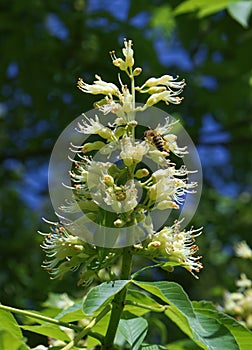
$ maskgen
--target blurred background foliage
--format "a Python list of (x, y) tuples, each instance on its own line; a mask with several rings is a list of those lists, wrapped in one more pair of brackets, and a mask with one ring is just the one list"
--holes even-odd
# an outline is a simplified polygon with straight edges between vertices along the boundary
[[(198, 281), (183, 269), (176, 269), (173, 275), (161, 273), (155, 274), (155, 278), (174, 279), (182, 284), (192, 299), (208, 299), (220, 302), (224, 289), (235, 289), (234, 282), (241, 270), (250, 275), (251, 267), (234, 257), (233, 244), (243, 239), (252, 244), (252, 92), (252, 29), (250, 15), (252, 8), (252, 1), (189, 1), (141, 0), (137, 1), (33, 0), (0, 0), (0, 132), (1, 185), (0, 238), (1, 245), (0, 266), (0, 299), (2, 303), (18, 307), (38, 308), (50, 292), (66, 292), (71, 296), (81, 296), (84, 290), (76, 285), (78, 272), (64, 276), (63, 280), (51, 281), (47, 273), (40, 266), (45, 256), (39, 245), (43, 239), (35, 232), (39, 230), (47, 232), (49, 228), (40, 220), (43, 216), (52, 221), (56, 219), (49, 197), (47, 185), (47, 170), (51, 151), (59, 135), (67, 125), (83, 112), (92, 109), (93, 97), (82, 93), (75, 87), (78, 76), (91, 83), (97, 73), (106, 81), (117, 82), (117, 71), (112, 65), (108, 52), (114, 48), (120, 58), (124, 38), (133, 39), (136, 63), (144, 69), (138, 81), (139, 85), (147, 78), (165, 74), (178, 75), (186, 80), (185, 99), (180, 106), (157, 106), (181, 120), (197, 147), (201, 158), (204, 177), (201, 201), (192, 223), (195, 227), (204, 226), (204, 234), (197, 240), (205, 267)], [(141, 266), (147, 262), (138, 260), (135, 266)]]

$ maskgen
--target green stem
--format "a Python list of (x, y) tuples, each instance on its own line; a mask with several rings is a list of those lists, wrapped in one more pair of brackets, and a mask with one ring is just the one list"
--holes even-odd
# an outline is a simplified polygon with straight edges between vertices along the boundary
[(65, 346), (60, 350), (69, 350), (78, 345), (78, 343), (82, 338), (88, 334), (96, 338), (101, 342), (103, 342), (103, 336), (95, 332), (91, 332), (91, 330), (95, 325), (97, 323), (110, 311), (111, 307), (110, 305), (107, 305), (98, 315), (91, 320), (89, 324), (85, 327), (77, 334), (73, 340), (69, 342), (66, 346)]
[[(118, 326), (123, 310), (125, 304), (125, 300), (127, 291), (127, 286), (125, 286), (120, 292), (116, 294), (112, 302), (112, 309), (109, 324), (101, 350), (112, 350), (113, 346), (114, 340)], [(123, 280), (126, 280), (130, 278), (131, 267), (132, 259), (132, 253), (130, 247), (123, 248), (122, 266), (120, 278)]]
[(61, 326), (62, 326), (78, 331), (80, 331), (81, 327), (65, 322), (60, 321), (46, 316), (41, 315), (25, 310), (18, 309), (0, 304), (0, 309), (11, 312), (17, 314), (21, 314), (21, 315), (33, 318), (47, 322)]
[(90, 331), (95, 325), (97, 323), (110, 311), (111, 307), (110, 305), (107, 305), (97, 316), (92, 319), (88, 325), (84, 328), (82, 330), (80, 333), (78, 333), (74, 340), (74, 344), (77, 345), (80, 339), (81, 339), (90, 332)]

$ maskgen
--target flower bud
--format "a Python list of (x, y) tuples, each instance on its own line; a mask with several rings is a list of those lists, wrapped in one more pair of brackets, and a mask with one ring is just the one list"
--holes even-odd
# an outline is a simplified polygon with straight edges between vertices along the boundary
[(118, 219), (114, 221), (114, 226), (117, 227), (122, 227), (123, 223), (124, 222), (120, 219)]
[(135, 68), (133, 72), (133, 76), (137, 76), (141, 74), (142, 70), (142, 68), (138, 67), (136, 68)]
[(113, 177), (109, 175), (105, 175), (103, 178), (103, 182), (108, 186), (110, 187), (114, 185), (114, 181)]
[(109, 140), (114, 140), (115, 138), (114, 134), (112, 130), (106, 127), (105, 127), (101, 128), (101, 129), (97, 131), (98, 136), (99, 135), (103, 138)]
[(98, 150), (105, 146), (105, 143), (101, 141), (95, 141), (97, 142), (90, 143), (86, 143), (83, 147), (81, 151), (84, 153), (86, 153), (94, 150)]
[(148, 174), (149, 176), (149, 172), (148, 169), (144, 168), (142, 169), (138, 169), (135, 174), (135, 177), (139, 179), (140, 179), (147, 176)]
[(155, 183), (153, 186), (152, 185), (148, 192), (149, 196), (151, 200), (156, 200), (157, 194), (157, 187)]
[(159, 241), (152, 241), (152, 242), (148, 244), (148, 249), (151, 248), (159, 248), (161, 246), (161, 242)]

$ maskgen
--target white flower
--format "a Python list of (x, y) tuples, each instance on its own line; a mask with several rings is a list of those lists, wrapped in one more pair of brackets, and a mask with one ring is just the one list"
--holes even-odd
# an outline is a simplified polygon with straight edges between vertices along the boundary
[(79, 79), (77, 83), (78, 88), (82, 91), (86, 93), (94, 94), (94, 95), (98, 94), (109, 95), (114, 95), (119, 96), (120, 94), (118, 87), (115, 84), (106, 82), (102, 80), (100, 76), (96, 75), (95, 76), (97, 80), (91, 85), (86, 83), (80, 78)]
[[(149, 193), (150, 199), (158, 204), (158, 202), (167, 201), (166, 204), (173, 203), (170, 207), (171, 208), (179, 209), (178, 204), (181, 204), (184, 200), (184, 196), (188, 193), (194, 193), (193, 189), (197, 186), (196, 182), (187, 183), (187, 182), (174, 176), (185, 176), (188, 172), (185, 167), (181, 167), (181, 169), (176, 169), (173, 167), (169, 167), (166, 169), (160, 169), (152, 174), (152, 180), (153, 184), (148, 183)], [(160, 208), (164, 206), (164, 203), (159, 205)]]
[(164, 140), (166, 141), (167, 148), (173, 153), (178, 156), (181, 157), (186, 154), (188, 154), (187, 147), (187, 146), (182, 147), (178, 147), (176, 140), (177, 140), (177, 136), (172, 134), (169, 134), (164, 136)]
[(200, 261), (201, 256), (194, 257), (193, 255), (199, 250), (195, 243), (195, 237), (200, 236), (202, 228), (194, 230), (192, 227), (189, 231), (180, 231), (180, 222), (175, 222), (173, 226), (169, 227), (165, 227), (160, 231), (154, 234), (153, 237), (152, 242), (149, 243), (148, 247), (153, 251), (156, 256), (163, 258), (167, 257), (169, 260), (178, 262), (195, 276), (194, 271), (197, 272), (203, 267)]
[(158, 134), (163, 135), (163, 136), (167, 134), (172, 130), (173, 126), (177, 124), (179, 121), (180, 120), (176, 120), (172, 122), (171, 122), (169, 117), (167, 117), (166, 116), (164, 125), (162, 125), (159, 123), (155, 129)]
[(168, 88), (183, 89), (186, 84), (184, 79), (181, 81), (177, 81), (178, 77), (178, 76), (175, 78), (170, 75), (165, 75), (158, 78), (151, 78), (146, 81), (141, 88), (142, 89), (146, 87), (150, 87), (159, 85), (163, 85), (167, 87)]
[(163, 125), (158, 124), (158, 126), (154, 130), (158, 133), (156, 134), (162, 135), (163, 138), (166, 143), (165, 146), (166, 144), (167, 149), (176, 155), (180, 157), (184, 156), (183, 155), (189, 153), (186, 151), (187, 147), (178, 147), (177, 142), (177, 136), (173, 134), (170, 133), (170, 132), (174, 125), (178, 123), (178, 121), (170, 122), (169, 117), (165, 117), (165, 124)]
[(84, 115), (83, 115), (85, 119), (82, 120), (82, 124), (80, 123), (78, 123), (78, 129), (76, 128), (77, 131), (81, 133), (88, 134), (97, 134), (106, 139), (112, 140), (116, 140), (116, 139), (112, 130), (100, 123), (99, 119), (97, 115), (96, 114), (95, 119), (89, 118), (88, 118)]
[(236, 282), (237, 287), (241, 289), (242, 290), (249, 288), (251, 288), (252, 284), (252, 281), (247, 278), (246, 274), (242, 273), (240, 276), (240, 279), (237, 281)]
[(125, 48), (122, 49), (123, 54), (125, 57), (125, 62), (127, 66), (128, 67), (132, 67), (134, 64), (134, 60), (133, 56), (134, 52), (132, 48), (132, 40), (128, 40), (128, 42), (125, 38), (124, 42)]
[(247, 241), (243, 241), (238, 243), (234, 247), (236, 255), (239, 257), (247, 259), (251, 259), (252, 257), (252, 251), (251, 249), (246, 242)]
[(134, 209), (137, 205), (138, 204), (137, 199), (138, 192), (135, 186), (134, 180), (130, 180), (125, 186), (117, 186), (109, 187), (105, 192), (105, 196), (104, 201), (114, 212), (119, 213), (127, 212)]
[(124, 116), (124, 113), (122, 105), (112, 100), (109, 100), (108, 103), (98, 107), (99, 110), (105, 115), (109, 114), (110, 113), (116, 114), (118, 116)]
[(128, 137), (126, 137), (122, 139), (121, 144), (122, 151), (121, 151), (120, 155), (124, 162), (126, 166), (129, 166), (133, 164), (136, 164), (142, 161), (143, 156), (148, 152), (149, 147), (147, 143), (145, 141), (141, 142), (136, 142), (133, 146), (131, 139)]
[(150, 96), (146, 102), (145, 106), (146, 106), (145, 108), (149, 107), (159, 102), (160, 101), (164, 101), (167, 105), (170, 103), (176, 104), (180, 104), (182, 102), (183, 98), (182, 96), (181, 98), (176, 95), (180, 94), (182, 91), (183, 90), (179, 90), (175, 92), (174, 92), (171, 90), (166, 90), (164, 91), (159, 93), (155, 93)]
[(124, 42), (125, 48), (122, 49), (123, 54), (125, 57), (125, 62), (123, 59), (119, 58), (116, 57), (115, 52), (114, 50), (110, 52), (113, 64), (117, 67), (118, 67), (123, 71), (127, 71), (127, 69), (133, 67), (134, 63), (134, 57), (133, 59), (134, 52), (131, 47), (132, 47), (132, 40), (128, 40), (128, 42), (125, 38)]

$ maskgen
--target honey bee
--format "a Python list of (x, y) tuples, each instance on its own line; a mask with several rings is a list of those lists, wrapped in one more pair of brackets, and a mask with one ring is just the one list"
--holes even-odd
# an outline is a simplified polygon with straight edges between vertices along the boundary
[(169, 154), (169, 150), (166, 142), (163, 137), (154, 130), (146, 130), (144, 134), (145, 140), (157, 148), (157, 150), (161, 152), (165, 152)]

